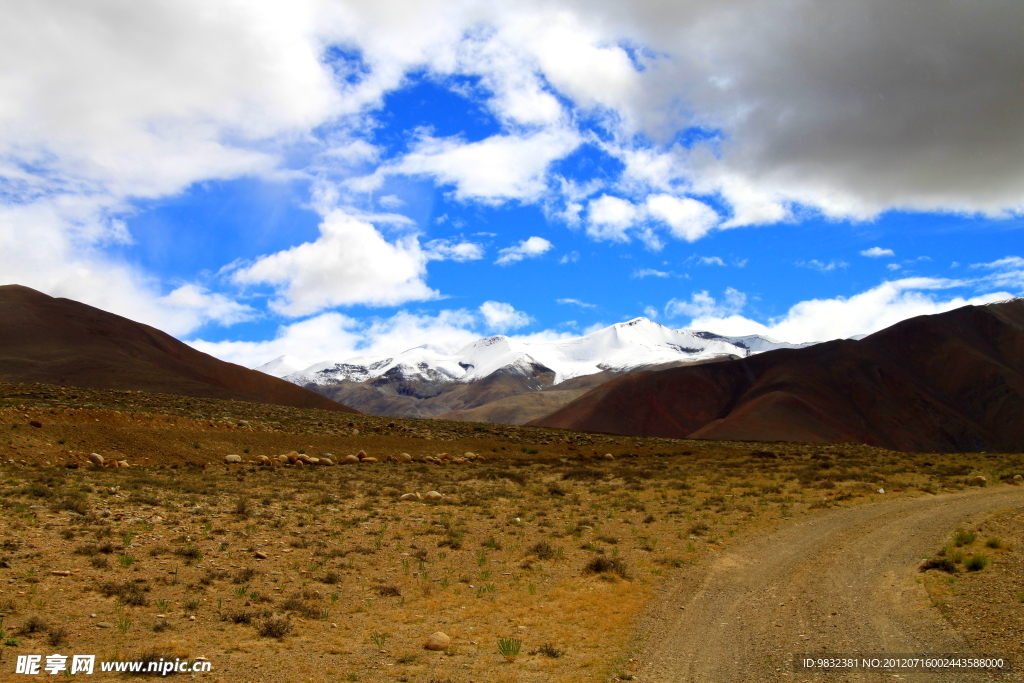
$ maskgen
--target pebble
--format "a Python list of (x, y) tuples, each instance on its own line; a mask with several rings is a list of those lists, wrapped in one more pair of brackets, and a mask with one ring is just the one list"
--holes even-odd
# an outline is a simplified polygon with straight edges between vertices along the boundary
[(115, 626), (111, 623), (107, 622), (97, 622), (96, 627), (107, 629), (112, 628)]
[(428, 650), (439, 651), (447, 649), (449, 646), (451, 641), (449, 636), (442, 632), (436, 632), (428, 637), (423, 647)]
[(239, 455), (235, 454), (229, 454), (224, 457), (224, 462), (227, 464), (237, 463), (241, 463), (242, 459)]
[(423, 496), (424, 499), (429, 500), (439, 500), (443, 498), (443, 494), (442, 494), (437, 491), (427, 491)]
[(268, 556), (264, 553), (260, 551), (256, 551), (253, 556), (257, 559), (268, 559)]

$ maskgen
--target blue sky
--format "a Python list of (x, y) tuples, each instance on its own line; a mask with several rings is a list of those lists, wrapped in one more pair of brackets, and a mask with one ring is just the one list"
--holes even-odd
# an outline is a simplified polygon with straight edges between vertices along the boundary
[(310, 2), (291, 5), (180, 2), (141, 9), (118, 4), (26, 6), (13, 11), (0, 50), (11, 77), (0, 85), (0, 208), (0, 279), (80, 300), (159, 327), (219, 357), (252, 367), (286, 353), (308, 362), (393, 353), (427, 342), (451, 350), (491, 332), (554, 339), (645, 314), (663, 324), (802, 342), (868, 333), (908, 317), (1020, 295), (1023, 289), (1024, 102), (1019, 95), (1019, 5), (1001, 2), (972, 15), (968, 31), (958, 8), (926, 13), (915, 3), (835, 2), (811, 12), (784, 2), (590, 3)]

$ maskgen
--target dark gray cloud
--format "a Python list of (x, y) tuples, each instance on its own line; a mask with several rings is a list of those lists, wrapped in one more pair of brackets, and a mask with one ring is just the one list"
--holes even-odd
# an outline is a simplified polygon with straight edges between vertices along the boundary
[(975, 2), (921, 2), (905, 0), (831, 0), (824, 2), (777, 0), (770, 2), (679, 3), (667, 2), (626, 3), (609, 8), (598, 20), (671, 57), (652, 60), (639, 119), (662, 135), (684, 121), (722, 128), (726, 134), (721, 159), (690, 159), (695, 173), (735, 175), (759, 189), (813, 204), (835, 213), (866, 215), (892, 207), (997, 213), (1022, 208), (1024, 193), (1024, 3), (999, 0)]

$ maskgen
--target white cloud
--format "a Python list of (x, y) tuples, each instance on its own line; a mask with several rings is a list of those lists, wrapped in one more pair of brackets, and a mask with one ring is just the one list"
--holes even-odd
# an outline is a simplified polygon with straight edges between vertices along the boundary
[(668, 225), (673, 236), (691, 242), (695, 241), (704, 236), (718, 224), (719, 218), (716, 212), (707, 205), (688, 197), (677, 197), (665, 194), (649, 196), (646, 201), (646, 207), (649, 214), (654, 218), (663, 222)]
[(533, 258), (541, 255), (553, 248), (553, 244), (544, 238), (536, 236), (531, 236), (528, 239), (521, 241), (516, 245), (499, 250), (499, 257), (495, 262), (496, 265), (509, 265), (521, 261), (526, 258)]
[(274, 287), (278, 297), (270, 301), (272, 310), (290, 316), (308, 315), (333, 306), (360, 304), (381, 306), (437, 298), (438, 294), (424, 283), (427, 254), (421, 250), (415, 235), (404, 236), (389, 243), (371, 223), (350, 216), (339, 209), (327, 214), (320, 226), (320, 237), (313, 242), (308, 242), (258, 259), (250, 265), (236, 270), (230, 278), (236, 283), (246, 285), (268, 284)]
[(369, 356), (391, 356), (429, 341), (431, 346), (446, 352), (454, 352), (480, 337), (473, 329), (478, 317), (471, 312), (460, 310), (441, 310), (435, 317), (400, 311), (388, 318), (372, 318), (366, 321), (360, 321), (336, 312), (325, 313), (280, 327), (273, 339), (262, 341), (229, 341), (213, 342), (197, 339), (189, 342), (193, 347), (227, 361), (250, 367), (256, 367), (280, 355), (289, 355), (319, 362), (330, 360), (340, 362), (358, 355)]
[(809, 261), (800, 261), (796, 262), (796, 266), (815, 270), (823, 273), (830, 272), (840, 269), (844, 269), (848, 267), (847, 263), (843, 261), (838, 261), (832, 260), (826, 263), (816, 259), (813, 259)]
[(886, 265), (887, 269), (894, 272), (902, 269), (902, 265), (895, 263), (890, 263)]
[(698, 265), (709, 265), (726, 266), (725, 262), (718, 256), (713, 256), (709, 257), (700, 257), (697, 261)]
[(609, 195), (603, 195), (589, 203), (588, 210), (587, 234), (598, 240), (625, 242), (629, 240), (627, 232), (641, 216), (639, 208), (628, 200)]
[(559, 260), (559, 265), (565, 265), (565, 264), (578, 262), (580, 257), (579, 253), (575, 251), (563, 255)]
[(875, 246), (860, 252), (861, 255), (870, 258), (891, 257), (895, 256), (894, 250)]
[(644, 315), (648, 318), (655, 321), (658, 316), (659, 312), (655, 307), (651, 306), (644, 307)]
[(528, 325), (533, 320), (529, 315), (521, 311), (516, 310), (511, 304), (493, 301), (486, 301), (479, 308), (479, 312), (483, 316), (486, 326), (490, 329), (500, 332), (504, 332)]
[(589, 309), (595, 309), (598, 307), (594, 304), (587, 303), (577, 299), (571, 298), (561, 298), (556, 300), (556, 303), (561, 304), (569, 304), (578, 306), (582, 308)]
[(683, 315), (695, 318), (720, 318), (735, 314), (742, 310), (746, 303), (746, 295), (730, 286), (725, 290), (723, 299), (719, 301), (710, 295), (707, 290), (692, 293), (690, 301), (683, 301), (673, 298), (665, 305), (665, 315), (670, 318)]
[(366, 189), (380, 183), (384, 175), (399, 174), (432, 176), (438, 183), (455, 185), (455, 196), (459, 199), (501, 203), (508, 200), (537, 200), (547, 189), (545, 178), (550, 163), (566, 155), (580, 144), (580, 138), (575, 132), (562, 128), (554, 128), (527, 135), (496, 135), (480, 141), (469, 143), (457, 138), (439, 139), (425, 136), (411, 151), (397, 162), (382, 168), (377, 175), (378, 180), (359, 186)]
[[(407, 203), (394, 194), (382, 196), (378, 200), (380, 206), (388, 210), (395, 210), (402, 207)], [(443, 221), (438, 220), (439, 223)]]
[(982, 277), (979, 282), (979, 286), (990, 288), (1013, 288), (1020, 295), (1024, 294), (1024, 258), (1016, 256), (1009, 256), (989, 263), (971, 264), (970, 268), (981, 268), (994, 271), (989, 275)]
[(651, 277), (666, 278), (670, 276), (670, 273), (650, 268), (643, 268), (637, 270), (632, 273), (633, 278), (641, 278)]
[(900, 280), (890, 281), (854, 296), (807, 300), (795, 304), (785, 315), (771, 319), (765, 324), (740, 316), (738, 310), (727, 314), (715, 309), (713, 305), (705, 306), (707, 313), (697, 304), (690, 309), (696, 314), (688, 327), (728, 335), (761, 334), (791, 342), (824, 341), (872, 333), (914, 316), (945, 312), (968, 304), (977, 305), (1004, 300), (1011, 296), (1005, 292), (991, 292), (968, 298), (959, 296), (946, 298), (938, 297), (937, 292), (970, 284), (964, 281), (932, 278), (905, 278)]
[(432, 260), (451, 260), (459, 262), (482, 259), (484, 255), (484, 249), (482, 245), (470, 242), (460, 242), (456, 243), (445, 239), (436, 239), (428, 242), (424, 245), (427, 257)]

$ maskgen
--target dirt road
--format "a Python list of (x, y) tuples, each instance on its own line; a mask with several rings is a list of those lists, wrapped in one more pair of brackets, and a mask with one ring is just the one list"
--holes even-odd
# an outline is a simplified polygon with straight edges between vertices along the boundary
[(852, 671), (827, 673), (794, 671), (792, 655), (804, 653), (852, 654), (969, 653), (970, 648), (930, 605), (924, 589), (916, 580), (921, 559), (933, 553), (963, 520), (978, 513), (1024, 504), (1024, 487), (998, 486), (961, 493), (877, 501), (847, 508), (834, 509), (797, 519), (776, 531), (725, 550), (702, 575), (683, 580), (666, 591), (643, 628), (646, 645), (637, 679), (642, 683), (719, 683), (777, 681), (835, 681), (916, 680), (943, 681), (1018, 680), (1019, 672), (1007, 675), (950, 672), (909, 674)]

